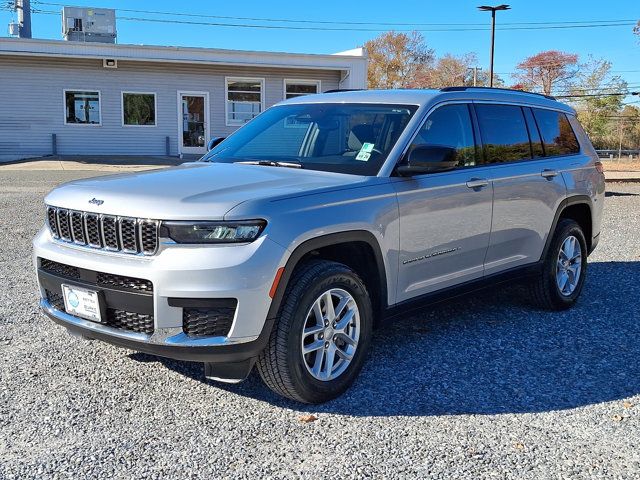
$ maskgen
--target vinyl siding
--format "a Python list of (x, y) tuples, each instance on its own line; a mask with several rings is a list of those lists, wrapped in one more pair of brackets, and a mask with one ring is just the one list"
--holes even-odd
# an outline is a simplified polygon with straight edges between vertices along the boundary
[[(265, 78), (264, 100), (266, 108), (282, 100), (285, 78), (320, 80), (322, 91), (339, 88), (340, 72), (335, 70), (204, 65), (152, 62), (118, 61), (118, 69), (105, 69), (100, 59), (78, 59), (2, 56), (0, 62), (0, 161), (48, 155), (52, 154), (52, 134), (57, 134), (57, 155), (166, 155), (166, 137), (170, 138), (170, 155), (178, 155), (179, 129), (177, 95), (179, 91), (196, 91), (209, 93), (210, 137), (227, 136), (238, 127), (225, 126), (225, 76)], [(101, 92), (101, 125), (64, 125), (64, 89), (75, 89)], [(156, 92), (156, 127), (122, 127), (121, 95), (122, 91)]]

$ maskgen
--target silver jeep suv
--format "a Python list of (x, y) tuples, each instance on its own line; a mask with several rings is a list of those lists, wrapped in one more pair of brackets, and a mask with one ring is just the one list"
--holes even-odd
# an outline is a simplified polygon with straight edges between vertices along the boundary
[(43, 312), (72, 333), (159, 356), (204, 363), (206, 377), (229, 382), (244, 380), (255, 365), (266, 384), (277, 393), (301, 402), (316, 403), (336, 397), (351, 385), (364, 363), (374, 327), (382, 320), (443, 297), (520, 277), (526, 278), (536, 304), (555, 311), (574, 305), (584, 285), (588, 256), (598, 243), (605, 189), (601, 163), (571, 108), (543, 95), (496, 89), (453, 87), (440, 90), (341, 91), (290, 99), (267, 110), (226, 139), (216, 139), (202, 160), (168, 169), (74, 181), (56, 188), (46, 198), (46, 224), (33, 241)]

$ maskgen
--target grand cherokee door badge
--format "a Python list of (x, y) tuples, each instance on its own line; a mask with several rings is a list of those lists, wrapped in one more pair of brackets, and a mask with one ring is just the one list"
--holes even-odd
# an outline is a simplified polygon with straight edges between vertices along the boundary
[(442, 250), (411, 259), (402, 261), (403, 265), (420, 261), (437, 256), (443, 255), (449, 253), (456, 251), (460, 249), (460, 247), (456, 247), (450, 249)]

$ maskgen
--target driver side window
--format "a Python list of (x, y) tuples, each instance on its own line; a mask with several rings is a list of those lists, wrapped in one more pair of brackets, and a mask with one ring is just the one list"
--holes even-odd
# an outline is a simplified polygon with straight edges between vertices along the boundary
[(422, 126), (414, 140), (412, 148), (421, 145), (441, 146), (456, 149), (457, 167), (475, 166), (476, 149), (469, 108), (467, 104), (449, 104), (441, 107), (432, 112)]

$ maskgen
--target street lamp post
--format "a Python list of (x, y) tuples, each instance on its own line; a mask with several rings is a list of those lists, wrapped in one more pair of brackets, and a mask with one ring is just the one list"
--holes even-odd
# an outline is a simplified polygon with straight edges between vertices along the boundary
[(494, 54), (495, 28), (495, 23), (496, 11), (503, 10), (509, 10), (511, 6), (504, 4), (496, 6), (479, 6), (478, 9), (482, 11), (491, 11), (492, 18), (491, 37), (490, 62), (489, 80), (490, 87), (493, 87), (493, 76)]

